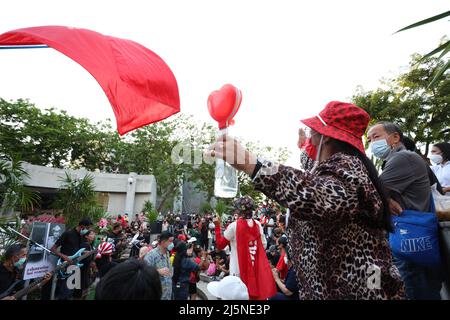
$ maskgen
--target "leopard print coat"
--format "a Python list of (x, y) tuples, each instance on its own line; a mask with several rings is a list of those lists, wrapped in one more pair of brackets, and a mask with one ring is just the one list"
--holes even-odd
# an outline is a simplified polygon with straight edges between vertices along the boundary
[(401, 299), (405, 298), (404, 287), (397, 270), (394, 265), (385, 232), (376, 225), (375, 221), (380, 221), (382, 204), (381, 199), (370, 179), (363, 163), (356, 157), (341, 153), (337, 153), (325, 161), (321, 162), (313, 172), (300, 170), (270, 162), (265, 162), (253, 180), (256, 189), (290, 209), (288, 229), (289, 246), (299, 285), (299, 299)]

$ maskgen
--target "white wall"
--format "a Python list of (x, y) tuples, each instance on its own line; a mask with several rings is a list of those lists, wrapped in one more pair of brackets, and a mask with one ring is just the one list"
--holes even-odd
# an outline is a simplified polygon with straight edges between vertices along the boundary
[(125, 211), (125, 204), (126, 194), (122, 193), (110, 193), (108, 194), (109, 198), (107, 212), (111, 215), (116, 215), (120, 214), (123, 215)]
[(108, 193), (109, 197), (107, 211), (114, 215), (125, 214), (127, 190), (130, 190), (128, 178), (132, 177), (135, 184), (134, 190), (134, 198), (129, 196), (130, 203), (134, 209), (132, 215), (140, 212), (146, 200), (150, 200), (155, 207), (157, 194), (156, 181), (154, 175), (137, 175), (133, 173), (127, 174), (116, 174), (91, 172), (84, 169), (76, 170), (67, 169), (66, 170), (34, 165), (24, 163), (24, 168), (30, 177), (24, 181), (26, 186), (59, 189), (61, 186), (61, 179), (65, 177), (65, 172), (67, 172), (73, 177), (82, 178), (88, 174), (90, 174), (94, 177), (95, 191), (100, 192)]
[[(88, 174), (94, 176), (95, 190), (99, 192), (121, 192), (126, 193), (127, 189), (128, 179), (131, 176), (127, 174), (115, 174), (91, 172), (84, 169), (76, 170), (66, 169), (66, 170), (28, 164), (29, 163), (24, 163), (24, 169), (29, 173), (30, 178), (25, 180), (25, 184), (29, 186), (59, 189), (61, 183), (60, 179), (65, 177), (65, 172), (67, 172), (73, 177), (82, 178)], [(156, 187), (156, 180), (154, 176), (150, 175), (135, 175), (136, 185), (136, 193), (152, 193)]]

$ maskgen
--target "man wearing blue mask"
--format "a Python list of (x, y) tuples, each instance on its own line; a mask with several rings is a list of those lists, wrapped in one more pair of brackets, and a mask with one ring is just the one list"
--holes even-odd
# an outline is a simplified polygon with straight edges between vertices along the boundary
[[(430, 183), (426, 164), (423, 160), (417, 153), (406, 150), (403, 142), (403, 134), (400, 128), (395, 124), (387, 122), (380, 122), (371, 127), (368, 131), (367, 135), (371, 153), (377, 158), (383, 161), (383, 171), (380, 178), (385, 188), (389, 202), (391, 213), (395, 215), (400, 215), (403, 210), (412, 210), (424, 212), (430, 212)], [(407, 295), (409, 299), (440, 299), (441, 280), (439, 276), (439, 271), (412, 263), (396, 257), (396, 264), (400, 272), (405, 285)]]
[(162, 287), (162, 293), (161, 300), (172, 300), (172, 282), (173, 270), (172, 266), (170, 262), (170, 252), (174, 246), (173, 240), (174, 240), (173, 234), (168, 231), (161, 232), (159, 239), (159, 246), (151, 251), (144, 257), (144, 261), (150, 266), (155, 267), (159, 273)]
[[(77, 227), (71, 229), (64, 232), (61, 236), (55, 243), (50, 250), (56, 255), (60, 257), (63, 260), (72, 263), (71, 259), (68, 257), (73, 255), (80, 250), (82, 243), (82, 237), (89, 232), (90, 228), (93, 224), (89, 218), (85, 218), (80, 221)], [(71, 298), (73, 293), (73, 289), (68, 289), (65, 279), (59, 279), (57, 286), (57, 298), (60, 300), (66, 300)]]

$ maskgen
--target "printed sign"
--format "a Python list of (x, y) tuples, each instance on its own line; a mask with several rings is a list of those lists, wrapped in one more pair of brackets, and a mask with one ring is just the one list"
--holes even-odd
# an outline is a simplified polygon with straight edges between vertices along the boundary
[[(48, 272), (53, 271), (57, 263), (58, 257), (49, 253), (35, 244), (31, 244), (28, 254), (27, 261), (24, 272), (24, 280), (32, 279), (44, 276)], [(33, 224), (30, 238), (35, 242), (49, 250), (55, 243), (65, 230), (65, 225), (63, 224), (54, 223), (34, 222)]]

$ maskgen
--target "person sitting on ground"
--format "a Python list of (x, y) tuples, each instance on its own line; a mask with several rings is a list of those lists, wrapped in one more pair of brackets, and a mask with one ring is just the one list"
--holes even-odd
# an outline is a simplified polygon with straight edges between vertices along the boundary
[(279, 274), (279, 271), (275, 268), (272, 269), (273, 275), (278, 288), (282, 292), (278, 292), (274, 297), (269, 298), (269, 300), (299, 300), (299, 296), (298, 291), (299, 293), (298, 283), (296, 279), (295, 271), (293, 267), (291, 259), (290, 258), (289, 251), (286, 247), (286, 258), (287, 262), (288, 270), (285, 281), (282, 280)]
[[(192, 246), (188, 250), (188, 256), (192, 257), (192, 260), (199, 266), (203, 264), (205, 265), (200, 269), (207, 270), (209, 266), (209, 261), (207, 258), (207, 252), (202, 249), (199, 245), (194, 245), (194, 240), (187, 244)], [(196, 300), (197, 294), (197, 284), (200, 280), (200, 271), (194, 271), (190, 273), (189, 284), (189, 300)], [(192, 254), (189, 252), (192, 251)]]
[(118, 265), (105, 275), (97, 285), (95, 295), (95, 300), (161, 300), (162, 289), (158, 271), (153, 267), (149, 266), (143, 261), (133, 259), (124, 262)]
[(137, 226), (138, 228), (139, 229), (141, 222), (139, 219), (139, 215), (137, 214), (136, 213), (134, 219), (131, 223), (131, 225), (130, 223), (132, 229), (134, 230), (134, 227)]
[(225, 256), (225, 258), (220, 258), (220, 256), (216, 256), (216, 268), (217, 270), (216, 274), (218, 279), (222, 279), (230, 274), (229, 269), (229, 256)]
[(271, 245), (268, 250), (267, 255), (271, 268), (275, 268), (277, 265), (280, 258), (280, 254), (277, 249), (277, 246), (275, 245)]
[(108, 242), (101, 242), (103, 243), (99, 244), (95, 262), (98, 272), (97, 276), (101, 279), (106, 273), (118, 264), (118, 263), (113, 261), (112, 259), (113, 249), (113, 244)]
[(283, 234), (282, 229), (278, 227), (276, 229), (275, 227), (271, 237), (268, 240), (267, 246), (269, 247), (273, 245), (277, 246), (278, 240)]
[(278, 269), (280, 279), (284, 281), (286, 277), (288, 272), (287, 257), (286, 253), (287, 251), (288, 241), (287, 237), (286, 237), (281, 236), (278, 240), (278, 250), (280, 253), (280, 257), (278, 262), (276, 266), (277, 271)]

